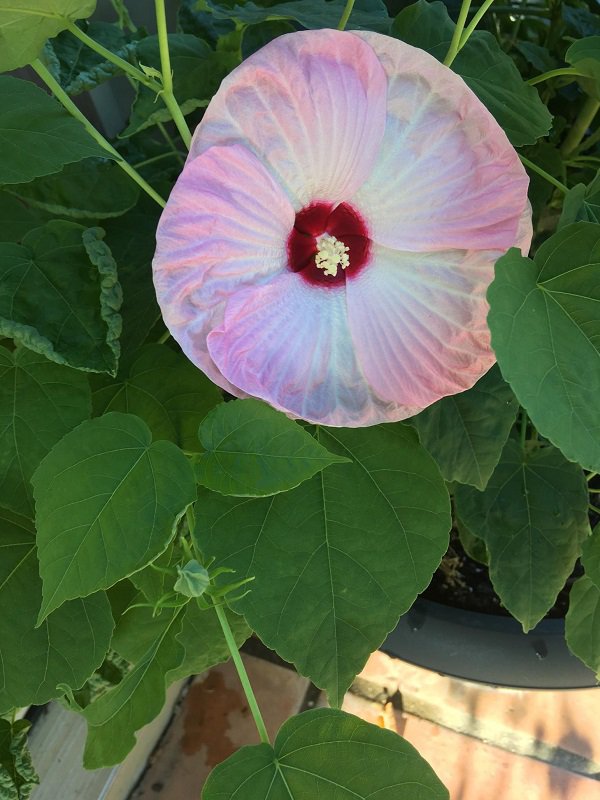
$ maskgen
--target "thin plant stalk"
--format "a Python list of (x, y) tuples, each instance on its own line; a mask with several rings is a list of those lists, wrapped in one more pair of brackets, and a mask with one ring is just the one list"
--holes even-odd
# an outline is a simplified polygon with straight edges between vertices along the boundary
[(345, 8), (341, 18), (337, 27), (341, 31), (345, 30), (345, 28), (348, 22), (354, 6), (355, 0), (347, 0)]
[(147, 76), (140, 70), (122, 58), (106, 48), (87, 34), (72, 22), (69, 22), (67, 28), (70, 32), (91, 49), (95, 51), (105, 59), (117, 66), (130, 77), (156, 92), (159, 92), (161, 87), (157, 83)]
[(443, 63), (447, 66), (450, 67), (459, 51), (461, 39), (471, 3), (471, 0), (463, 0), (457, 21), (449, 48)]
[(256, 726), (261, 740), (264, 744), (271, 744), (263, 718), (251, 685), (244, 665), (240, 655), (224, 609), (222, 604), (215, 604), (214, 609), (217, 616), (232, 659), (237, 672)]
[(478, 9), (473, 18), (462, 34), (458, 48), (458, 51), (464, 47), (468, 40), (475, 30), (477, 26), (492, 4), (493, 4), (494, 0), (486, 0), (479, 9)]
[(563, 158), (568, 157), (580, 145), (600, 108), (600, 101), (588, 95), (561, 147), (560, 151)]
[(161, 65), (162, 81), (163, 86), (160, 94), (188, 150), (191, 143), (191, 133), (186, 121), (173, 93), (173, 83), (168, 41), (165, 6), (164, 0), (155, 0), (155, 8)]
[(574, 67), (566, 67), (562, 68), (559, 68), (543, 73), (526, 81), (529, 85), (534, 86), (538, 84), (557, 77), (569, 76), (574, 79), (577, 77), (582, 77), (581, 73)]
[(564, 194), (568, 193), (569, 189), (567, 186), (554, 177), (537, 165), (529, 160), (525, 156), (519, 155), (521, 162), (527, 167), (538, 174), (558, 189)]
[(74, 118), (81, 122), (90, 136), (108, 153), (115, 159), (117, 164), (157, 203), (164, 208), (167, 203), (121, 155), (102, 135), (89, 121), (77, 107), (42, 62), (37, 58), (31, 65), (37, 74), (53, 93), (56, 98)]

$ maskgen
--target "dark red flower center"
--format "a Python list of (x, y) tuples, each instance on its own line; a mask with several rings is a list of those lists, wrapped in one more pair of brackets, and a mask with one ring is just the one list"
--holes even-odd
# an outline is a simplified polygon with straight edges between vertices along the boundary
[(344, 283), (347, 278), (356, 275), (367, 263), (371, 245), (366, 224), (358, 212), (347, 203), (341, 203), (334, 208), (333, 204), (325, 202), (314, 202), (296, 214), (295, 223), (287, 241), (288, 261), (289, 269), (298, 273), (309, 283), (322, 286), (327, 285), (332, 286)]

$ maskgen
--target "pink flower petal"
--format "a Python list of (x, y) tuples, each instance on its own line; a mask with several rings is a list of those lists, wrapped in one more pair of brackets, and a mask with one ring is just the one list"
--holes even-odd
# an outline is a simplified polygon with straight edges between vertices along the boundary
[(323, 200), (335, 203), (348, 199), (366, 179), (370, 173), (384, 134), (387, 84), (384, 72), (371, 47), (353, 34), (327, 30), (297, 32), (279, 37), (251, 56), (224, 80), (193, 137), (190, 158), (195, 158), (213, 144), (239, 142), (251, 148), (286, 188), (297, 211), (312, 200)]
[(286, 241), (296, 217), (288, 200), (275, 181), (256, 157), (239, 144), (225, 147), (214, 147), (186, 165), (171, 194), (157, 230), (157, 249), (153, 264), (155, 288), (165, 323), (188, 357), (216, 383), (231, 392), (239, 394), (221, 375), (208, 354), (206, 340), (209, 331), (221, 322), (227, 299), (247, 286), (257, 285), (287, 268)]
[(368, 32), (357, 32), (373, 48), (384, 67), (388, 80), (388, 100), (385, 138), (376, 163), (368, 180), (349, 201), (370, 221), (374, 242), (399, 250), (428, 251), (453, 249), (492, 249), (505, 250), (514, 245), (519, 218), (525, 207), (528, 178), (514, 150), (498, 124), (461, 78), (429, 55), (398, 40)]
[(208, 336), (209, 353), (226, 378), (247, 393), (265, 400), (277, 408), (309, 421), (336, 426), (360, 426), (373, 424), (387, 418), (391, 410), (373, 396), (357, 364), (347, 318), (346, 293), (343, 287), (324, 291), (305, 283), (298, 275), (287, 273), (276, 277), (267, 284), (247, 289), (235, 296), (228, 304), (223, 323)]
[(493, 264), (501, 253), (478, 251), (451, 251), (431, 253), (407, 253), (375, 246), (373, 265), (347, 284), (347, 299), (349, 323), (357, 359), (371, 388), (382, 400), (421, 410), (442, 397), (469, 389), (495, 362), (486, 323), (487, 307), (485, 293), (493, 274)]

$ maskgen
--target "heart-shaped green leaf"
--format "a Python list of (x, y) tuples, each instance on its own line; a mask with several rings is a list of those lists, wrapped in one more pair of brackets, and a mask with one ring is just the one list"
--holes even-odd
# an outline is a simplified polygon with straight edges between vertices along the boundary
[(113, 625), (110, 606), (104, 592), (99, 592), (84, 599), (71, 600), (48, 617), (40, 627), (35, 627), (42, 596), (42, 587), (38, 572), (34, 529), (31, 521), (0, 508), (0, 606), (3, 610), (0, 618), (0, 714), (14, 707), (43, 704), (61, 695), (58, 685), (65, 684), (74, 689), (79, 688), (102, 662), (109, 646)]
[(494, 587), (504, 605), (522, 624), (525, 631), (533, 628), (551, 607), (570, 574), (581, 551), (581, 544), (589, 534), (587, 485), (580, 467), (566, 460), (560, 451), (550, 446), (523, 449), (517, 441), (510, 439), (505, 446), (499, 463), (484, 492), (465, 486), (456, 487), (455, 498), (457, 515), (475, 535), (484, 540), (489, 557), (489, 570)]
[(193, 472), (182, 452), (172, 442), (152, 441), (151, 432), (141, 419), (130, 414), (111, 413), (102, 417), (85, 422), (64, 437), (45, 458), (33, 476), (41, 576), (45, 587), (40, 621), (69, 598), (84, 597), (101, 588), (105, 589), (143, 567), (165, 550), (174, 534), (176, 524), (196, 494)]
[(205, 451), (196, 459), (195, 468), (198, 482), (210, 489), (227, 495), (244, 496), (267, 496), (291, 489), (332, 464), (348, 462), (349, 458), (331, 453), (297, 423), (258, 400), (246, 399), (220, 404), (209, 413), (200, 426), (199, 437)]
[(45, 358), (19, 346), (13, 353), (0, 346), (0, 505), (32, 518), (34, 513), (32, 488), (30, 482), (31, 476), (43, 458), (62, 436), (89, 417), (91, 404), (89, 385), (84, 375), (75, 370), (52, 363)]
[(203, 490), (198, 494), (196, 535), (206, 557), (217, 556), (217, 564), (235, 569), (235, 580), (255, 576), (250, 592), (234, 605), (266, 644), (287, 660), (295, 663), (299, 671), (327, 690), (331, 703), (338, 706), (355, 675), (427, 584), (447, 548), (450, 523), (448, 492), (433, 459), (419, 444), (414, 430), (398, 424), (360, 429), (317, 429), (318, 440), (331, 452), (350, 458), (352, 463), (332, 465), (293, 490), (262, 499), (232, 498)]
[(600, 225), (582, 222), (567, 227), (550, 237), (538, 250), (533, 261), (523, 257), (517, 249), (512, 249), (496, 263), (494, 280), (487, 291), (490, 308), (488, 319), (494, 349), (503, 375), (530, 416), (537, 430), (560, 448), (567, 458), (595, 471), (600, 470), (600, 231)]
[(232, 800), (241, 796), (257, 800), (306, 800), (310, 798), (368, 800), (445, 800), (449, 794), (429, 765), (410, 744), (393, 732), (375, 726), (344, 712), (331, 709), (320, 709), (305, 712), (289, 719), (281, 728), (272, 747), (266, 744), (244, 747), (215, 768), (209, 777), (202, 792), (202, 800)]

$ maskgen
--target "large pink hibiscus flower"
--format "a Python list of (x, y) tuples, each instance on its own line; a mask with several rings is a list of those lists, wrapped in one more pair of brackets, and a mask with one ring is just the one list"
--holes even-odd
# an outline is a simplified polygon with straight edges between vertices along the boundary
[(195, 133), (187, 162), (169, 200), (158, 227), (154, 279), (165, 322), (182, 349), (214, 382), (234, 395), (259, 397), (292, 416), (333, 426), (362, 426), (408, 418), (440, 398), (470, 388), (494, 363), (486, 320), (486, 293), (497, 257), (513, 245), (526, 250), (532, 238), (526, 174), (501, 128), (459, 77), (424, 52), (378, 33), (323, 30), (283, 35), (249, 58), (223, 82)]

